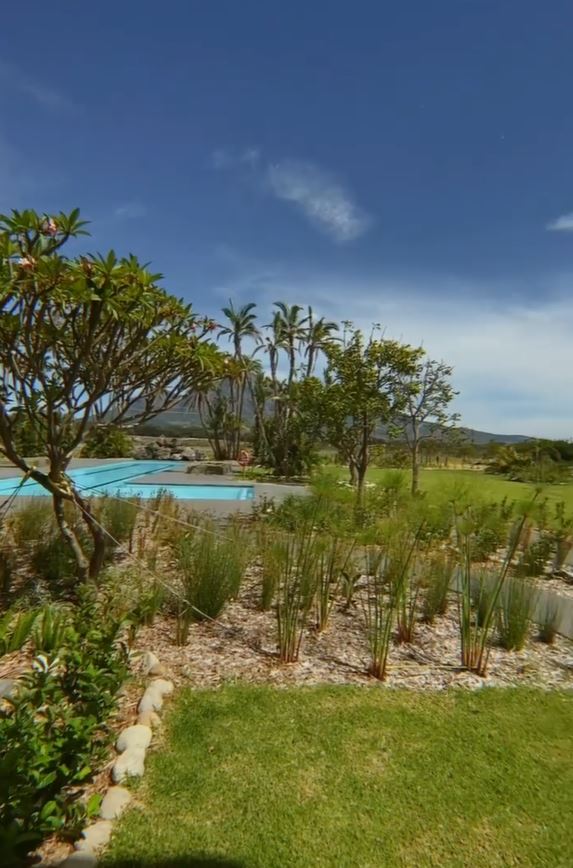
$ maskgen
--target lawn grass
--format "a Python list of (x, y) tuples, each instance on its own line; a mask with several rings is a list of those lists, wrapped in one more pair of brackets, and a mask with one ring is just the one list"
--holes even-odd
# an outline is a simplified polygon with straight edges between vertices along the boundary
[(571, 830), (573, 826), (573, 695), (518, 689), (420, 694), (371, 688), (330, 687), (283, 690), (233, 685), (214, 691), (182, 691), (168, 715), (165, 743), (150, 759), (144, 781), (137, 793), (138, 804), (119, 823), (103, 865), (110, 866), (225, 866), (239, 868), (331, 866), (563, 866), (571, 864)]
[[(430, 498), (455, 489), (466, 488), (478, 498), (501, 501), (505, 496), (511, 501), (525, 501), (531, 498), (535, 491), (535, 486), (528, 484), (510, 481), (502, 477), (479, 471), (456, 469), (422, 469), (420, 475), (420, 489), (427, 493)], [(542, 486), (542, 496), (547, 498), (550, 505), (564, 500), (568, 512), (573, 514), (573, 482), (563, 484)], [(371, 467), (366, 480), (373, 482), (380, 480), (389, 471)], [(341, 478), (346, 478), (347, 474), (344, 468), (340, 468)], [(409, 481), (409, 471), (404, 471)]]

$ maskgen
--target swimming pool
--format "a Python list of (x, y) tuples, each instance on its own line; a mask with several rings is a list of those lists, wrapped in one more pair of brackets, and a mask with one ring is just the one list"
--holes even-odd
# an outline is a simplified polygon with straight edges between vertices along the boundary
[[(182, 462), (149, 460), (121, 462), (103, 465), (72, 469), (68, 474), (79, 491), (89, 495), (109, 494), (148, 499), (155, 496), (161, 491), (168, 492), (178, 499), (189, 500), (212, 500), (240, 501), (253, 499), (253, 485), (246, 485), (167, 483), (152, 480), (155, 474), (176, 470), (182, 471), (185, 466)], [(18, 496), (46, 496), (47, 492), (40, 484), (28, 480), (18, 491)], [(0, 497), (10, 495), (19, 487), (20, 477), (0, 479)], [(139, 479), (144, 476), (149, 477), (149, 481)]]

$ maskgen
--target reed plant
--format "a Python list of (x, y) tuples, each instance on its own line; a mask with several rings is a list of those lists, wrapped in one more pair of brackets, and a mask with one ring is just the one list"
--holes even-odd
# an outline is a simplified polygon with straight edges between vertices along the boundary
[(226, 603), (238, 594), (247, 564), (251, 555), (250, 548), (239, 535), (231, 530), (220, 531), (212, 524), (205, 524), (200, 532), (179, 539), (174, 552), (181, 581), (182, 599), (178, 605), (178, 618), (181, 622), (180, 632), (185, 636), (192, 622), (208, 619), (216, 619), (221, 613)]
[(554, 644), (557, 636), (560, 619), (560, 609), (559, 602), (553, 598), (546, 598), (542, 601), (538, 601), (538, 605), (539, 613), (537, 617), (539, 629), (538, 632), (538, 639), (545, 644), (550, 645)]
[(505, 584), (499, 596), (498, 627), (498, 636), (501, 646), (509, 651), (520, 651), (526, 643), (533, 610), (534, 598), (534, 589), (530, 582), (523, 578), (510, 578)]
[(328, 537), (321, 543), (318, 555), (317, 574), (316, 609), (316, 629), (321, 632), (327, 629), (330, 617), (334, 603), (339, 593), (343, 579), (348, 573), (348, 567), (350, 563), (353, 549), (353, 544), (334, 537)]
[(366, 575), (366, 591), (363, 603), (363, 611), (370, 656), (370, 661), (368, 669), (369, 674), (380, 680), (386, 680), (388, 659), (394, 621), (396, 604), (396, 599), (383, 567), (384, 561), (380, 557), (374, 565), (374, 569), (368, 571)]
[(300, 527), (297, 534), (282, 534), (274, 542), (277, 573), (276, 592), (277, 597), (276, 608), (279, 659), (285, 663), (298, 661), (305, 628), (316, 593), (320, 549), (317, 537), (310, 522)]
[(448, 606), (448, 595), (454, 580), (456, 564), (454, 559), (449, 552), (440, 551), (435, 553), (426, 559), (424, 566), (425, 572), (425, 589), (422, 604), (422, 621), (428, 624), (433, 624), (437, 616), (442, 616), (446, 614)]
[(98, 519), (109, 534), (108, 541), (112, 547), (118, 544), (126, 544), (129, 552), (133, 552), (134, 536), (135, 530), (141, 505), (141, 498), (137, 497), (126, 498), (118, 496), (106, 496), (100, 510)]
[[(486, 676), (490, 650), (490, 640), (495, 621), (496, 609), (510, 569), (521, 542), (535, 498), (514, 522), (506, 540), (504, 560), (500, 567), (486, 572), (483, 568), (477, 568), (473, 559), (482, 557), (480, 546), (476, 546), (476, 539), (480, 540), (481, 530), (481, 515), (470, 507), (456, 517), (456, 528), (459, 564), (459, 580), (458, 609), (461, 646), (461, 662), (463, 666), (481, 676)], [(483, 609), (482, 615), (478, 618), (474, 604), (476, 584), (480, 595), (487, 594), (487, 601)]]

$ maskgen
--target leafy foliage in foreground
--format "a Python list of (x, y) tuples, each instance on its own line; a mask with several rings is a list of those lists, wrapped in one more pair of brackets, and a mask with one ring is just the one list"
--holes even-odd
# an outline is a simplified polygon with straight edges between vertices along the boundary
[(51, 645), (51, 653), (37, 656), (32, 671), (23, 677), (6, 711), (0, 719), (0, 848), (5, 866), (22, 864), (27, 853), (52, 831), (69, 836), (77, 833), (90, 807), (78, 801), (75, 787), (89, 779), (97, 767), (108, 740), (106, 721), (115, 704), (117, 692), (126, 675), (126, 652), (119, 640), (121, 622), (106, 616), (101, 605), (86, 595), (82, 603), (70, 612), (70, 617), (57, 619), (54, 612), (37, 623), (34, 641), (40, 646)]

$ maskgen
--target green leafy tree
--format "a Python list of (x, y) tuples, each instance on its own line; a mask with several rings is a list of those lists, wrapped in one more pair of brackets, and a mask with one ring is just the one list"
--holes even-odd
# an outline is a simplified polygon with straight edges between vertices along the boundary
[(133, 453), (133, 440), (126, 431), (114, 425), (107, 425), (103, 426), (94, 426), (87, 433), (82, 453), (83, 457), (106, 458), (112, 458), (117, 457), (122, 458), (131, 457)]
[(370, 449), (376, 427), (387, 423), (405, 408), (405, 397), (400, 387), (401, 379), (414, 374), (422, 351), (392, 340), (376, 339), (372, 335), (367, 341), (360, 330), (348, 329), (343, 344), (332, 343), (326, 348), (327, 364), (321, 405), (322, 419), (328, 439), (348, 465), (351, 481), (357, 487), (358, 495), (362, 496), (365, 478), (370, 459)]
[(446, 440), (454, 430), (460, 415), (450, 412), (449, 406), (457, 393), (449, 381), (454, 370), (443, 362), (420, 358), (411, 372), (406, 371), (397, 378), (397, 394), (399, 398), (400, 414), (394, 421), (394, 433), (400, 434), (408, 445), (411, 458), (411, 492), (415, 496), (419, 490), (420, 453), (422, 444), (429, 440)]
[[(105, 558), (105, 535), (93, 515), (90, 504), (66, 474), (71, 458), (78, 452), (91, 425), (142, 422), (171, 407), (199, 386), (219, 355), (215, 347), (202, 339), (212, 326), (211, 322), (197, 319), (189, 307), (159, 286), (160, 275), (149, 272), (135, 257), (119, 258), (114, 253), (68, 257), (61, 253), (69, 239), (87, 234), (77, 211), (49, 216), (26, 210), (0, 216), (0, 448), (6, 458), (50, 493), (59, 530), (75, 555), (79, 578), (97, 577)], [(24, 418), (35, 434), (49, 463), (47, 472), (32, 466), (18, 443), (16, 419)], [(66, 517), (64, 507), (67, 500), (78, 506), (91, 537), (92, 551), (89, 557)]]

